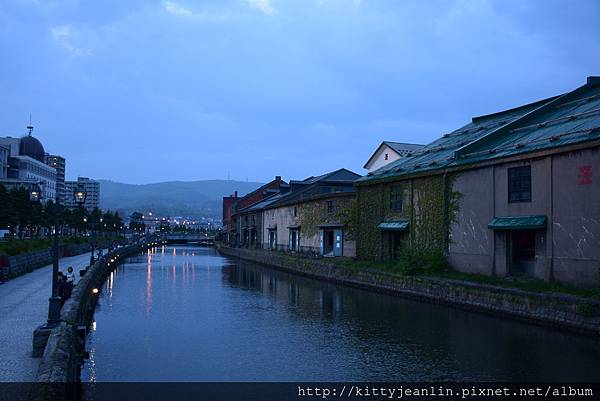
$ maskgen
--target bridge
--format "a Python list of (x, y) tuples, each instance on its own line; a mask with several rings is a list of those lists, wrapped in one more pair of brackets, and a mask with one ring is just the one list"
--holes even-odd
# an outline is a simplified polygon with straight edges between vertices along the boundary
[(198, 244), (201, 246), (214, 246), (215, 242), (215, 237), (203, 234), (176, 233), (171, 233), (164, 236), (168, 243), (175, 243), (179, 244), (184, 243), (189, 243)]

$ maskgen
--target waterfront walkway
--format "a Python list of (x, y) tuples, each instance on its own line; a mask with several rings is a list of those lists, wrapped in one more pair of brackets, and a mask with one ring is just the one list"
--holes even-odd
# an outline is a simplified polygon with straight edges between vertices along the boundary
[[(46, 321), (48, 310), (48, 299), (51, 294), (51, 277), (52, 265), (48, 265), (8, 281), (0, 285), (0, 351), (2, 355), (0, 359), (0, 382), (13, 381), (30, 381), (34, 380), (40, 359), (31, 357), (32, 347), (32, 334), (35, 328)], [(68, 266), (73, 266), (77, 281), (80, 269), (85, 267), (89, 264), (90, 252), (79, 255), (60, 259), (60, 271), (65, 272)]]

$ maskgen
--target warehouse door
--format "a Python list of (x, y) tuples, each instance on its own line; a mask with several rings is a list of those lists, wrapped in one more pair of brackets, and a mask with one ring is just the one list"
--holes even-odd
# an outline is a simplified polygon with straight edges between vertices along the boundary
[(516, 230), (511, 232), (511, 259), (510, 274), (524, 274), (534, 276), (534, 271), (535, 255), (536, 251), (535, 246), (535, 231), (525, 230)]

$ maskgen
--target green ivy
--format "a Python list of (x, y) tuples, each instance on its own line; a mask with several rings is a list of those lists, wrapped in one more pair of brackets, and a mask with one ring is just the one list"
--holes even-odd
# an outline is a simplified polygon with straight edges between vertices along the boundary
[(382, 204), (382, 200), (384, 196), (384, 185), (376, 185), (366, 186), (357, 188), (357, 198), (358, 220), (355, 232), (357, 243), (357, 250), (358, 256), (362, 259), (371, 260), (375, 260), (379, 258), (379, 251), (381, 238), (381, 234), (377, 226), (381, 222), (383, 213)]
[[(423, 252), (436, 251), (444, 252), (448, 247), (450, 227), (456, 220), (462, 195), (452, 189), (455, 176), (445, 175), (438, 175), (410, 180), (401, 180), (369, 185), (358, 186), (357, 201), (358, 216), (355, 233), (357, 238), (357, 251), (360, 259), (376, 260), (383, 259), (382, 250), (384, 246), (382, 233), (377, 227), (380, 222), (387, 220), (407, 219), (410, 221), (408, 234), (403, 242), (402, 247), (406, 247)], [(404, 194), (402, 211), (391, 210), (390, 203), (392, 187), (400, 188)]]
[[(301, 227), (302, 234), (309, 237), (319, 234), (319, 225), (326, 224), (340, 224), (345, 226), (345, 234), (347, 239), (352, 239), (354, 236), (354, 229), (356, 218), (356, 205), (354, 197), (335, 197), (311, 201), (303, 203), (298, 206), (298, 220)], [(333, 201), (333, 212), (328, 214), (327, 210), (327, 201)]]

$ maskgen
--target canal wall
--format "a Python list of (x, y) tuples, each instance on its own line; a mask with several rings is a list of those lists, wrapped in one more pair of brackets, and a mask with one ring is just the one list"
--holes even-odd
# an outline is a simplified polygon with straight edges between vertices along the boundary
[(36, 377), (36, 383), (43, 383), (52, 384), (52, 386), (36, 386), (37, 393), (33, 395), (32, 400), (47, 400), (54, 399), (58, 395), (50, 392), (61, 391), (61, 387), (55, 384), (60, 383), (73, 383), (79, 381), (80, 366), (84, 356), (85, 335), (98, 299), (100, 289), (107, 276), (118, 264), (122, 259), (140, 252), (159, 243), (158, 240), (153, 242), (146, 242), (119, 248), (99, 259), (84, 275), (74, 287), (70, 298), (66, 301), (61, 310), (61, 323), (50, 331)]
[[(25, 253), (12, 256), (8, 256), (4, 255), (0, 256), (0, 280), (7, 280), (21, 275), (27, 273), (40, 267), (52, 264), (53, 260), (53, 248), (49, 248)], [(92, 251), (89, 243), (82, 244), (74, 244), (59, 247), (59, 255), (66, 256), (73, 256)], [(106, 247), (108, 243), (100, 243), (100, 247)]]
[(342, 267), (333, 264), (325, 259), (313, 259), (298, 257), (271, 251), (219, 247), (218, 251), (224, 256), (233, 257), (266, 265), (289, 272), (309, 277), (368, 290), (453, 306), (498, 316), (511, 318), (588, 335), (600, 337), (600, 302), (594, 300), (568, 295), (530, 292), (521, 290), (455, 280), (426, 277), (409, 276), (401, 277), (389, 275), (384, 272), (359, 270)]

